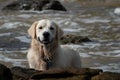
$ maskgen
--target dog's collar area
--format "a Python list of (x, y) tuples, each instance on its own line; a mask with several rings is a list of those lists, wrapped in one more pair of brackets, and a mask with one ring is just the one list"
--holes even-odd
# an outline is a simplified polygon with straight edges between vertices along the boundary
[(44, 58), (43, 60), (47, 63), (46, 69), (47, 68), (48, 70), (51, 66), (52, 68), (53, 63), (52, 65), (52, 60)]
[(53, 63), (52, 65), (52, 59), (48, 58), (45, 56), (43, 46), (41, 46), (41, 51), (43, 59), (44, 62), (45, 60), (46, 64), (46, 69), (50, 69), (48, 68), (52, 67)]

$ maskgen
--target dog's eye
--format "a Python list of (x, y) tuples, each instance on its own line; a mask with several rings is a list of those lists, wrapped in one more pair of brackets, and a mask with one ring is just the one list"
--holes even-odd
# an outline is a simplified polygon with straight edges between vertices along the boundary
[(50, 27), (50, 30), (54, 30), (54, 28), (52, 27)]
[(42, 29), (42, 27), (39, 27), (39, 29)]

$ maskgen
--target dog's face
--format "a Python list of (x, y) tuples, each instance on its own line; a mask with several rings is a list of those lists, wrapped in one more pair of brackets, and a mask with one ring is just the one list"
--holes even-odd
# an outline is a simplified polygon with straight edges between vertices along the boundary
[(36, 39), (41, 43), (47, 45), (45, 44), (49, 44), (55, 40), (61, 37), (63, 33), (63, 32), (57, 25), (57, 24), (49, 20), (45, 19), (43, 20), (41, 20), (33, 23), (33, 25), (29, 28), (28, 32), (31, 36), (31, 37)]
[(56, 35), (56, 27), (54, 23), (48, 20), (43, 20), (39, 21), (37, 26), (36, 27), (36, 36), (40, 42), (44, 44), (48, 44), (52, 42), (54, 39)]

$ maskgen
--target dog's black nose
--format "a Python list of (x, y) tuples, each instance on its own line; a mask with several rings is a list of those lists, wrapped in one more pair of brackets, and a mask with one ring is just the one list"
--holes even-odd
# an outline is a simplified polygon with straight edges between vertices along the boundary
[(43, 35), (45, 38), (48, 38), (50, 34), (48, 32), (44, 32)]

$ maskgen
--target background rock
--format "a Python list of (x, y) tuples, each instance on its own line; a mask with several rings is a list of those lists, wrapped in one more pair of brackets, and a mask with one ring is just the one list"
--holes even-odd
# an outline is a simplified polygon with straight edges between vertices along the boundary
[(38, 11), (45, 10), (50, 10), (48, 9), (52, 10), (55, 10), (66, 11), (65, 7), (58, 1), (56, 0), (17, 0), (15, 1), (14, 1), (6, 5), (2, 10), (40, 10)]
[(62, 36), (61, 41), (62, 44), (71, 44), (69, 43), (76, 44), (80, 44), (82, 42), (91, 42), (91, 40), (87, 37), (85, 37), (77, 35), (70, 34), (66, 34)]

